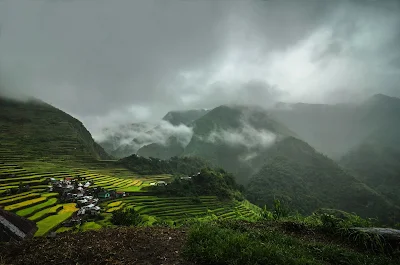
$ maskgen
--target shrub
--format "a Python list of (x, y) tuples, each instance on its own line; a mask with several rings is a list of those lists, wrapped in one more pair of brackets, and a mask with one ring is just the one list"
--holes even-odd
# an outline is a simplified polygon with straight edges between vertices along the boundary
[(111, 222), (115, 225), (130, 226), (138, 226), (142, 224), (143, 224), (143, 220), (142, 216), (135, 211), (134, 208), (125, 208), (127, 209), (122, 209), (114, 211), (112, 214)]
[(189, 232), (187, 241), (183, 249), (183, 254), (185, 258), (197, 264), (234, 265), (246, 265), (269, 264), (279, 265), (326, 264), (358, 265), (365, 264), (383, 265), (394, 264), (398, 264), (397, 260), (393, 260), (389, 257), (378, 255), (367, 255), (362, 252), (357, 252), (351, 249), (326, 242), (320, 242), (310, 241), (294, 237), (277, 230), (264, 227), (257, 228), (244, 222), (226, 221), (222, 222), (216, 221), (217, 222), (201, 223), (192, 226)]
[(192, 197), (191, 200), (191, 202), (197, 204), (201, 204), (202, 202), (200, 198), (196, 196), (197, 197)]
[(283, 217), (287, 217), (289, 215), (289, 211), (286, 207), (282, 205), (281, 201), (277, 199), (275, 199), (273, 205), (273, 218), (276, 220), (278, 220)]
[(273, 218), (273, 214), (269, 211), (267, 209), (266, 204), (262, 209), (260, 213), (260, 217), (265, 220), (272, 220)]

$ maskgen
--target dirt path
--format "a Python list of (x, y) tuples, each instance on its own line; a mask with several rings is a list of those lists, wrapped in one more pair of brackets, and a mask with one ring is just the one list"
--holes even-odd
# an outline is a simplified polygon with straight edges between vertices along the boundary
[(186, 231), (181, 229), (157, 228), (130, 228), (104, 229), (100, 232), (94, 231), (73, 234), (67, 233), (57, 235), (55, 238), (37, 238), (18, 243), (4, 244), (0, 244), (0, 264), (72, 264), (76, 265), (89, 264), (150, 264), (154, 265), (159, 264), (169, 265), (176, 264), (192, 264), (183, 260), (180, 256), (181, 250), (186, 237)]

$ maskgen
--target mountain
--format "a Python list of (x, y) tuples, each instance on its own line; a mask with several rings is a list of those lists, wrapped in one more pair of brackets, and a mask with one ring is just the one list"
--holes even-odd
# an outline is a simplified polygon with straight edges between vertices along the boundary
[(382, 221), (391, 222), (390, 218), (394, 216), (400, 218), (400, 209), (388, 201), (383, 196), (343, 169), (335, 162), (327, 157), (319, 153), (308, 144), (298, 139), (292, 137), (288, 137), (278, 142), (268, 150), (268, 155), (261, 170), (251, 178), (248, 186), (247, 193), (249, 200), (258, 205), (272, 205), (273, 199), (281, 199), (292, 209), (298, 210), (300, 213), (309, 214), (319, 208), (333, 208), (356, 213), (365, 217), (373, 217), (377, 216)]
[(149, 143), (147, 142), (143, 143), (137, 140), (133, 141), (134, 139), (139, 137), (144, 134), (148, 131), (153, 128), (153, 125), (145, 122), (141, 122), (139, 123), (125, 124), (114, 127), (110, 127), (106, 128), (102, 131), (102, 139), (98, 139), (99, 145), (103, 147), (105, 151), (115, 157), (120, 158), (128, 156), (137, 152), (138, 149), (143, 145)]
[(395, 124), (378, 130), (360, 144), (352, 149), (340, 159), (340, 163), (346, 168), (348, 169), (362, 181), (374, 188), (393, 202), (398, 205), (400, 205), (400, 196), (399, 192), (400, 186), (400, 141), (399, 137), (400, 133), (400, 129)]
[(159, 124), (154, 124), (140, 123), (128, 125), (122, 125), (116, 128), (108, 128), (105, 132), (104, 130), (105, 140), (100, 141), (100, 145), (110, 154), (118, 158), (121, 158), (136, 154), (147, 157), (153, 157), (162, 159), (166, 159), (181, 154), (185, 145), (188, 140), (180, 139), (182, 135), (179, 135), (179, 130), (174, 130), (174, 127), (179, 128), (189, 125), (195, 120), (206, 114), (209, 110), (201, 109), (192, 109), (194, 110), (171, 111), (164, 116)]
[(121, 159), (117, 162), (123, 166), (139, 174), (146, 175), (165, 174), (188, 175), (192, 175), (198, 173), (201, 169), (206, 168), (210, 166), (207, 162), (202, 159), (194, 157), (173, 157), (167, 160), (163, 160), (143, 157), (136, 155), (132, 155)]
[(24, 102), (0, 98), (0, 159), (7, 160), (13, 157), (18, 157), (25, 160), (33, 158), (47, 159), (72, 159), (76, 160), (81, 159), (110, 159), (109, 155), (93, 140), (89, 132), (80, 121), (60, 110), (48, 104), (38, 100), (31, 99)]
[(119, 125), (115, 128), (105, 128), (102, 132), (104, 138), (97, 142), (103, 147), (106, 152), (111, 153), (117, 149), (122, 145), (132, 141), (133, 137), (150, 129), (152, 125), (145, 123), (134, 123), (130, 124)]
[(373, 96), (365, 101), (360, 103), (331, 105), (321, 104), (307, 104), (303, 103), (291, 104), (279, 104), (273, 109), (269, 110), (272, 115), (278, 120), (291, 129), (302, 139), (321, 152), (334, 159), (338, 159), (355, 147), (359, 145), (368, 137), (376, 131), (383, 127), (391, 129), (400, 126), (400, 99), (379, 94)]
[(361, 180), (385, 196), (395, 204), (400, 206), (400, 196), (398, 192), (400, 186), (400, 99), (379, 94), (372, 97), (363, 104), (366, 109), (368, 109), (368, 114), (365, 119), (370, 123), (372, 128), (369, 128), (367, 137), (361, 139), (360, 143), (354, 146), (346, 153), (339, 160), (341, 164)]
[(253, 163), (255, 157), (273, 144), (278, 138), (289, 136), (296, 136), (293, 132), (272, 118), (264, 109), (256, 107), (240, 106), (221, 106), (212, 110), (202, 117), (196, 120), (193, 124), (193, 137), (183, 152), (182, 156), (196, 156), (204, 159), (212, 164), (223, 168), (236, 175), (240, 183), (246, 183), (249, 175), (255, 172), (260, 165)]
[(169, 122), (170, 123), (175, 126), (177, 126), (181, 124), (189, 125), (190, 124), (199, 118), (203, 116), (209, 112), (209, 110), (203, 109), (195, 109), (191, 110), (173, 111), (168, 112), (162, 119)]
[(147, 158), (152, 157), (165, 160), (175, 156), (178, 156), (182, 154), (184, 150), (184, 148), (182, 145), (175, 136), (171, 136), (167, 141), (165, 144), (153, 143), (146, 145), (142, 147), (137, 151), (137, 155), (142, 156)]

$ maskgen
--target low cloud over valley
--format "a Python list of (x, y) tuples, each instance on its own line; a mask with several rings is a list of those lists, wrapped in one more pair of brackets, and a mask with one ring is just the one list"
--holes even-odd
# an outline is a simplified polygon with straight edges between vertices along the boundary
[(400, 45), (400, 2), (396, 0), (371, 1), (349, 0), (327, 1), (313, 0), (265, 1), (261, 0), (239, 1), (205, 1), (157, 0), (141, 1), (119, 0), (114, 1), (104, 0), (93, 1), (3, 0), (0, 4), (0, 94), (19, 98), (35, 96), (79, 118), (95, 136), (101, 134), (103, 128), (136, 122), (156, 122), (171, 109), (212, 108), (222, 104), (246, 104), (267, 106), (275, 101), (327, 103), (357, 101), (378, 92), (400, 97)]

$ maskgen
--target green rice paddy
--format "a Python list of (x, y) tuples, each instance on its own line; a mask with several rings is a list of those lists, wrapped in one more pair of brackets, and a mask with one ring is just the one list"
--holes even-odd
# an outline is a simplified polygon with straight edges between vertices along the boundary
[[(132, 207), (140, 213), (149, 224), (159, 221), (182, 223), (187, 220), (211, 217), (227, 219), (244, 217), (249, 218), (258, 217), (257, 212), (244, 202), (219, 201), (216, 196), (202, 196), (200, 200), (186, 197), (167, 197), (143, 196), (143, 187), (149, 186), (151, 182), (162, 181), (169, 181), (172, 175), (140, 176), (124, 169), (102, 169), (70, 168), (45, 162), (30, 162), (18, 163), (17, 159), (10, 161), (0, 161), (0, 207), (36, 222), (38, 230), (34, 236), (43, 236), (52, 231), (63, 232), (73, 230), (69, 227), (62, 227), (62, 223), (70, 218), (77, 210), (75, 203), (63, 204), (59, 202), (57, 193), (47, 191), (49, 177), (60, 180), (66, 177), (82, 177), (86, 179), (81, 182), (92, 181), (94, 187), (101, 187), (107, 190), (123, 191), (133, 193), (133, 195), (116, 200), (104, 202), (100, 205), (103, 210), (103, 220), (82, 224), (77, 231), (92, 230), (111, 225), (112, 212), (121, 209)], [(29, 184), (31, 190), (24, 192), (5, 196), (1, 195), (8, 190)], [(139, 197), (135, 192), (141, 192)]]

